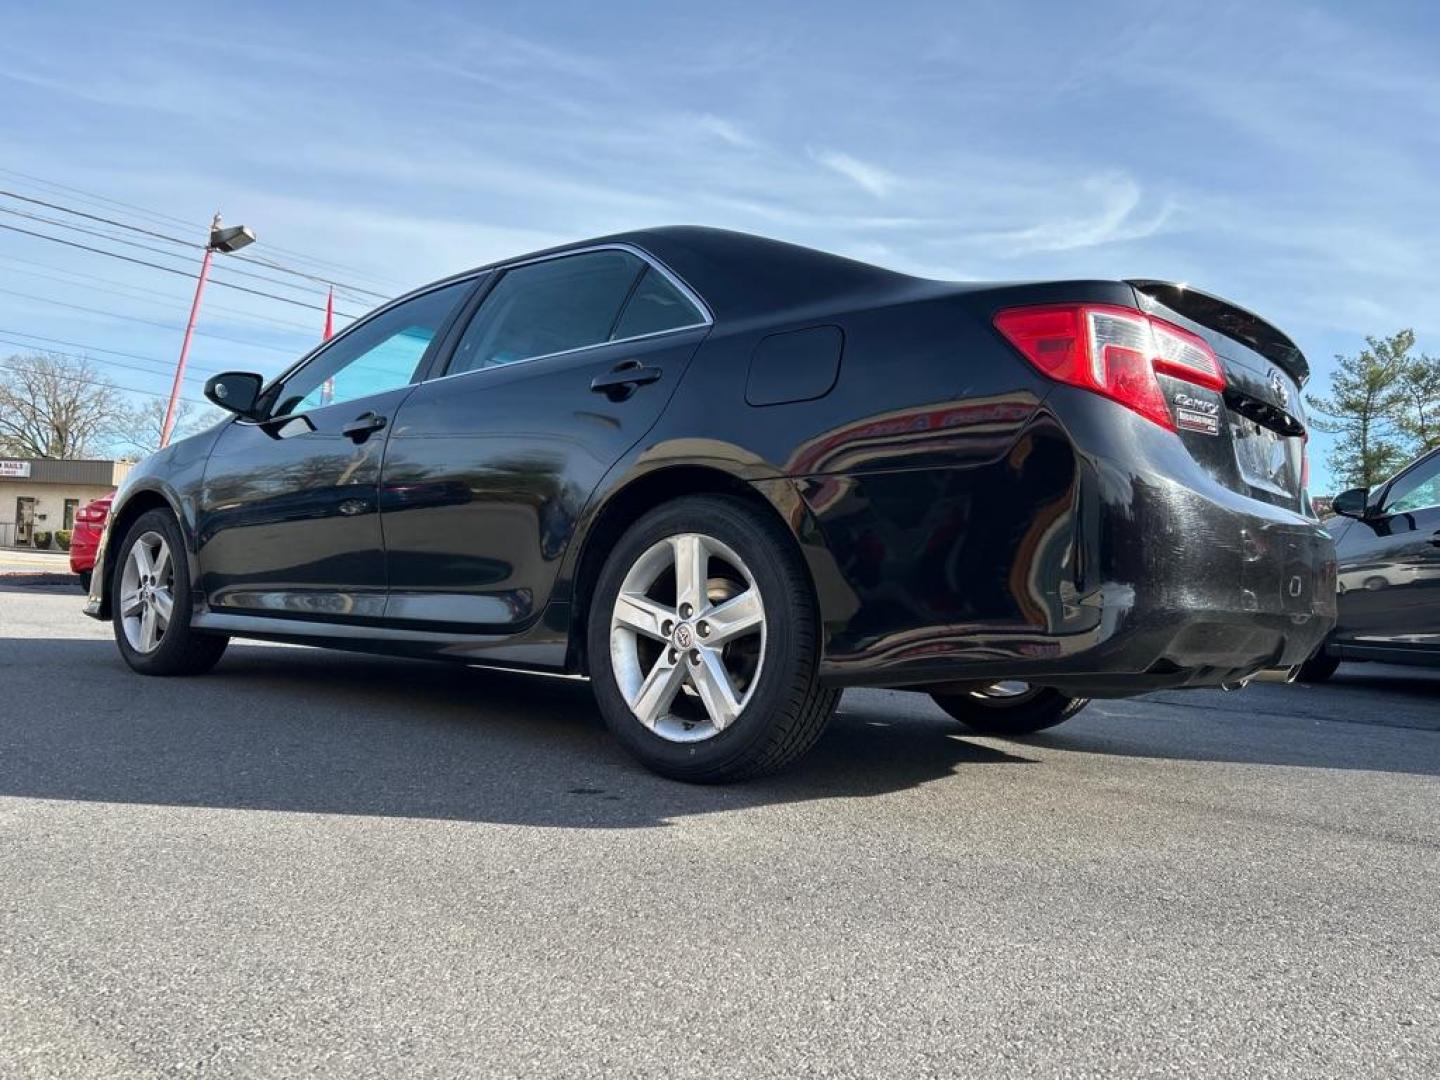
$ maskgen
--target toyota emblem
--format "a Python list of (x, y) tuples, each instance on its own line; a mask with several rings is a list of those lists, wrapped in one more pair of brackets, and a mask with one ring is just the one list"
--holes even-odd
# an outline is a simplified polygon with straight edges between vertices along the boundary
[(1284, 380), (1277, 369), (1271, 368), (1268, 377), (1269, 384), (1279, 404), (1283, 407), (1288, 405), (1289, 393)]

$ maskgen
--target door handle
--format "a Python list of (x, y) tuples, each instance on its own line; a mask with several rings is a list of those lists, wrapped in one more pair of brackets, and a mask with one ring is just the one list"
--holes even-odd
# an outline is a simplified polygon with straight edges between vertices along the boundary
[(373, 412), (367, 412), (346, 424), (341, 429), (341, 433), (357, 444), (363, 443), (371, 434), (384, 428), (388, 419)]
[(638, 386), (658, 381), (664, 372), (661, 368), (643, 366), (638, 360), (630, 360), (621, 363), (610, 371), (591, 379), (590, 390), (597, 392), (604, 393), (613, 400), (623, 400), (631, 395)]
[(1430, 543), (1435, 546), (1440, 547), (1440, 530), (1437, 530), (1432, 536)]

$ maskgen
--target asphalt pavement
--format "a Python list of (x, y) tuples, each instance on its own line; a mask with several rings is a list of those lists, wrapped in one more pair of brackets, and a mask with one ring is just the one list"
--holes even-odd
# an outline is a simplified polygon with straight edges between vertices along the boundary
[(1440, 1076), (1440, 672), (1347, 664), (1326, 687), (1257, 684), (1239, 693), (1187, 692), (1096, 704), (1062, 727), (1022, 743), (970, 737), (921, 695), (850, 691), (820, 747), (789, 774), (744, 786), (702, 789), (658, 779), (632, 763), (607, 735), (583, 683), (237, 641), (211, 676), (146, 680), (127, 671), (102, 626), (81, 616), (79, 590), (63, 579), (0, 575), (0, 1076), (651, 1077), (1299, 1077)]

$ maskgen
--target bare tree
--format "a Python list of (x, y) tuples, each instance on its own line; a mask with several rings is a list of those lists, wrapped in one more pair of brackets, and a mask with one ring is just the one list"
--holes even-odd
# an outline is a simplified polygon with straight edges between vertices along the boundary
[[(164, 397), (150, 397), (142, 404), (125, 410), (123, 426), (117, 437), (118, 444), (123, 447), (127, 457), (137, 459), (147, 456), (159, 449), (167, 403)], [(197, 408), (193, 403), (182, 399), (178, 401), (171, 441), (177, 441), (207, 428), (225, 417), (222, 411), (212, 407)]]
[[(123, 428), (116, 441), (123, 449), (124, 456), (128, 459), (138, 460), (154, 452), (159, 448), (167, 404), (167, 400), (160, 397), (146, 398), (143, 404), (125, 410)], [(182, 401), (178, 403), (175, 420), (176, 436), (194, 407), (188, 402)]]
[(97, 453), (116, 430), (120, 419), (117, 389), (88, 360), (73, 360), (62, 355), (39, 352), (13, 355), (0, 365), (0, 451), (15, 457), (83, 458)]

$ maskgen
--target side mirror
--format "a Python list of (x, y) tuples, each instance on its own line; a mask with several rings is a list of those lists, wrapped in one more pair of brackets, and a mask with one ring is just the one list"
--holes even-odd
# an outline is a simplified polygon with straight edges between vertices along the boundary
[(1364, 519), (1367, 515), (1369, 492), (1367, 488), (1356, 488), (1344, 491), (1334, 497), (1331, 508), (1336, 514), (1357, 519)]
[(215, 405), (246, 418), (256, 418), (256, 407), (263, 385), (263, 378), (259, 374), (244, 372), (226, 372), (214, 376), (207, 381), (204, 388), (205, 397)]

